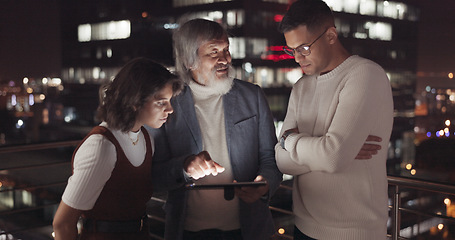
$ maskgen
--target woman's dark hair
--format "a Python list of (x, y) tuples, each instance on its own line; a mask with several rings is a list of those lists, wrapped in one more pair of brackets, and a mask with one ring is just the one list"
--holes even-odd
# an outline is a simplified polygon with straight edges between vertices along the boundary
[(334, 19), (333, 14), (330, 8), (324, 1), (320, 0), (296, 0), (290, 7), (279, 25), (278, 29), (281, 33), (285, 33), (294, 29), (301, 25), (307, 26), (308, 30), (315, 32), (320, 29), (329, 27), (334, 26)]
[(147, 58), (136, 58), (125, 64), (115, 77), (113, 81), (105, 85), (100, 87), (100, 103), (97, 112), (97, 117), (101, 120), (105, 121), (111, 128), (120, 130), (124, 132), (130, 131), (134, 126), (138, 113), (149, 98), (154, 96), (159, 91), (164, 88), (167, 84), (171, 84), (174, 96), (179, 93), (183, 85), (177, 76), (171, 73), (163, 66)]

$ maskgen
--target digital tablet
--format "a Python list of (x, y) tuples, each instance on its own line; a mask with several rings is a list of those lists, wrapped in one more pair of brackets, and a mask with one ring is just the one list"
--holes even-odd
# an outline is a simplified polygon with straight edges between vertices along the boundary
[(266, 185), (266, 181), (262, 181), (258, 182), (237, 182), (218, 184), (202, 184), (194, 183), (186, 184), (186, 188), (189, 189), (208, 189), (225, 188), (244, 187), (257, 187)]

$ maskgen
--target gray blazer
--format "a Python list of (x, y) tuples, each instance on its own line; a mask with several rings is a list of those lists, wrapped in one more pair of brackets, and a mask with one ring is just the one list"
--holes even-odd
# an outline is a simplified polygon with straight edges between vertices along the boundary
[[(272, 217), (268, 206), (269, 199), (275, 192), (282, 180), (282, 174), (278, 169), (276, 165), (274, 148), (277, 141), (272, 116), (263, 91), (256, 85), (236, 79), (231, 90), (223, 98), (227, 144), (234, 177), (238, 181), (253, 181), (257, 175), (261, 175), (267, 179), (270, 190), (267, 198), (259, 200), (252, 204), (247, 204), (240, 200), (240, 217), (241, 229), (244, 239), (252, 240), (256, 239), (261, 240), (268, 239), (275, 231)], [(186, 179), (183, 174), (183, 162), (188, 156), (202, 152), (202, 144), (201, 133), (197, 119), (190, 88), (186, 86), (181, 94), (172, 99), (174, 111), (162, 128), (155, 130), (148, 128), (153, 135), (156, 147), (152, 166), (154, 190), (159, 191), (172, 189), (168, 193), (168, 197), (165, 208), (166, 213), (165, 240), (182, 239), (186, 209), (187, 195), (185, 190), (182, 186)]]

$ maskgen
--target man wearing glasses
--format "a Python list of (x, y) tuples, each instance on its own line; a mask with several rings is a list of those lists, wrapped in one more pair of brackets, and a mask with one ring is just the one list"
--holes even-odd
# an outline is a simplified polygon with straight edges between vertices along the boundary
[[(279, 29), (284, 34), (287, 46), (283, 50), (294, 58), (305, 74), (294, 86), (290, 97), (288, 110), (280, 136), (280, 141), (275, 147), (277, 164), (281, 172), (294, 175), (293, 196), (293, 209), (295, 216), (294, 239), (376, 240), (386, 238), (388, 213), (386, 163), (388, 141), (391, 133), (393, 121), (393, 102), (390, 84), (385, 72), (379, 65), (362, 57), (350, 54), (339, 42), (331, 9), (321, 0), (297, 0), (290, 8), (282, 20)], [(364, 160), (355, 159), (365, 140), (370, 141), (378, 141), (382, 149), (376, 155)]]

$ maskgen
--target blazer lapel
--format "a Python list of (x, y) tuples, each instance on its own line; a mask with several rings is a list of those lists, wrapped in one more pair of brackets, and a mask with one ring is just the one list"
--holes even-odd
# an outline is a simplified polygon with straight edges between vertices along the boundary
[(186, 86), (180, 97), (175, 98), (177, 103), (180, 107), (180, 113), (192, 135), (195, 142), (198, 148), (202, 151), (202, 138), (200, 128), (197, 119), (195, 111), (194, 103), (191, 92), (190, 87)]
[(229, 130), (233, 129), (234, 123), (235, 125), (234, 118), (235, 110), (238, 105), (237, 104), (237, 96), (238, 92), (236, 88), (235, 79), (231, 90), (224, 96), (223, 101), (225, 117), (225, 129), (227, 145), (229, 154), (230, 154), (231, 148), (231, 131)]

